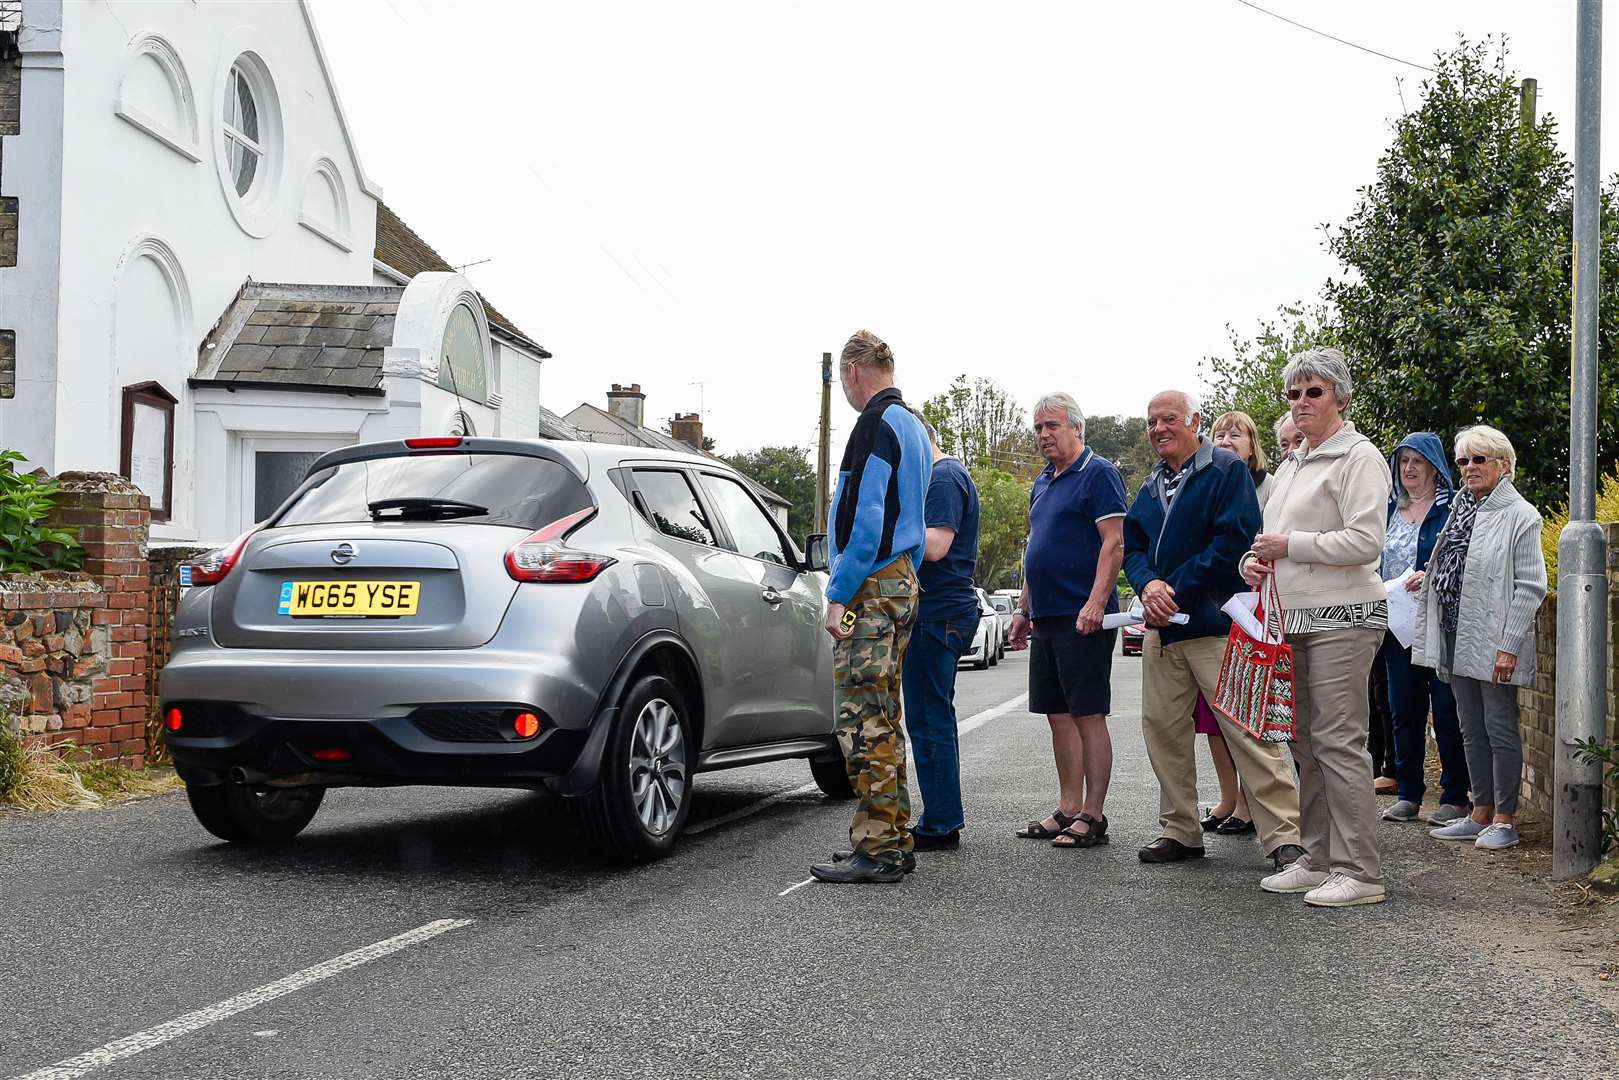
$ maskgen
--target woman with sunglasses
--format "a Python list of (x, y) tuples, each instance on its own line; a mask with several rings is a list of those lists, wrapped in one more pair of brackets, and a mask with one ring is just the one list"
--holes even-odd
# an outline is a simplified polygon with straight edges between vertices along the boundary
[(1472, 814), (1430, 832), (1433, 837), (1496, 851), (1520, 842), (1514, 821), (1523, 770), (1517, 687), (1535, 684), (1536, 652), (1532, 638), (1536, 614), (1547, 591), (1547, 574), (1541, 542), (1541, 516), (1514, 487), (1515, 451), (1509, 439), (1496, 428), (1480, 425), (1461, 431), (1453, 442), (1463, 485), (1428, 562), (1412, 657), (1413, 663), (1432, 668), (1450, 685), (1457, 703), (1474, 807)]
[(1375, 837), (1377, 815), (1368, 742), (1369, 716), (1368, 676), (1387, 627), (1387, 595), (1379, 573), (1392, 475), (1380, 451), (1343, 416), (1353, 391), (1348, 364), (1339, 350), (1319, 347), (1292, 356), (1282, 374), (1292, 417), (1305, 442), (1279, 467), (1264, 515), (1264, 527), (1240, 565), (1245, 579), (1256, 588), (1273, 574), (1283, 610), (1283, 628), (1293, 656), (1294, 757), (1298, 766), (1303, 854), (1260, 883), (1268, 893), (1303, 893), (1311, 906), (1340, 907), (1384, 902), (1385, 895)]

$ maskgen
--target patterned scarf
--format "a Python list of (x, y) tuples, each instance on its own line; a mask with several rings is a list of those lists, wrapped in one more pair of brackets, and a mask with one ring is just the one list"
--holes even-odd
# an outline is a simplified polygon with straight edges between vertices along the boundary
[(1478, 501), (1470, 489), (1464, 488), (1453, 501), (1451, 515), (1443, 531), (1427, 569), (1427, 573), (1440, 604), (1440, 620), (1442, 629), (1454, 632), (1457, 627), (1460, 594), (1466, 557), (1476, 516)]

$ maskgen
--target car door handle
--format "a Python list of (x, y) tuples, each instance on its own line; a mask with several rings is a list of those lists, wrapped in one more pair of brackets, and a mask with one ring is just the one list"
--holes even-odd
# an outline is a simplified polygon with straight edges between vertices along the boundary
[(773, 587), (766, 586), (763, 590), (761, 594), (762, 599), (768, 604), (775, 606), (780, 604), (785, 600), (785, 596)]

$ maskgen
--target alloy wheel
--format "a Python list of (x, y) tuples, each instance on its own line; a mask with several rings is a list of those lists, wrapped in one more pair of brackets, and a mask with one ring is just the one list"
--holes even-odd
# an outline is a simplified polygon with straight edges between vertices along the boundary
[(687, 783), (686, 751), (680, 720), (673, 706), (663, 698), (654, 698), (646, 703), (637, 717), (631, 739), (629, 762), (632, 800), (641, 823), (647, 832), (655, 836), (664, 835), (673, 824), (682, 804)]

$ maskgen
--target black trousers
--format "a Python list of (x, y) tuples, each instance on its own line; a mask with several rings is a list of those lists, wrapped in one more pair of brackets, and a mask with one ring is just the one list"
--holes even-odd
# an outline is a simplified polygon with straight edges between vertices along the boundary
[(1368, 679), (1368, 692), (1370, 705), (1368, 743), (1374, 777), (1397, 778), (1393, 721), (1386, 669), (1380, 651), (1377, 660), (1372, 664)]

